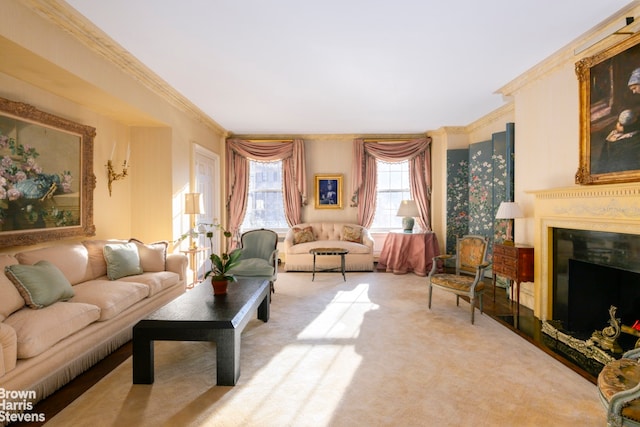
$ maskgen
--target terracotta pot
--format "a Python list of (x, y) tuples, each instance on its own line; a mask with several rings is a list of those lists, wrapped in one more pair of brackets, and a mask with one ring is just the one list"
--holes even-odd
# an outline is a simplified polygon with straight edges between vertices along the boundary
[(221, 280), (214, 280), (212, 279), (211, 281), (213, 289), (214, 295), (226, 295), (227, 293), (227, 289), (229, 281), (227, 279)]

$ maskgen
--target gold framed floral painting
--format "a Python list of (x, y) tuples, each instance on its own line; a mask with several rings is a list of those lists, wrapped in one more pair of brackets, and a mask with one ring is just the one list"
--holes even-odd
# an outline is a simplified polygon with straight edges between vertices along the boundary
[(340, 174), (315, 174), (315, 209), (342, 209), (343, 176)]
[(95, 187), (95, 176), (93, 172), (93, 140), (96, 132), (93, 127), (82, 125), (37, 109), (31, 105), (0, 98), (0, 247), (35, 244), (41, 242), (79, 236), (90, 236), (96, 234), (93, 222), (93, 191)]
[(579, 184), (602, 184), (640, 181), (640, 33), (612, 47), (576, 63), (576, 72), (579, 82), (580, 120), (580, 150), (579, 165), (574, 181)]

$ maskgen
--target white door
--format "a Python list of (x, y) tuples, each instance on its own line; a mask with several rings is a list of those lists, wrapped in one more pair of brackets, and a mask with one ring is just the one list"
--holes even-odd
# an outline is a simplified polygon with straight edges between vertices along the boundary
[[(195, 191), (201, 193), (204, 211), (204, 214), (198, 215), (197, 220), (197, 224), (213, 224), (215, 220), (220, 221), (221, 216), (220, 197), (222, 191), (220, 178), (220, 156), (196, 144), (194, 148)], [(198, 243), (200, 247), (210, 247), (210, 242), (202, 235)], [(219, 242), (217, 238), (218, 234), (215, 233), (216, 238), (213, 242), (213, 251), (219, 254)]]

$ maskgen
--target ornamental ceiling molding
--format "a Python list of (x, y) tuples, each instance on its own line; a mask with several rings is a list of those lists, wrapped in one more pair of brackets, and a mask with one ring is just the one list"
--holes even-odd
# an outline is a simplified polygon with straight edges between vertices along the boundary
[(485, 128), (494, 123), (499, 122), (503, 124), (507, 122), (515, 122), (515, 105), (512, 100), (504, 105), (483, 116), (483, 117), (470, 124), (465, 127), (466, 133), (471, 133), (479, 129)]
[(506, 96), (511, 96), (523, 87), (531, 83), (541, 79), (562, 67), (570, 66), (573, 71), (576, 62), (585, 57), (592, 55), (596, 49), (600, 51), (604, 50), (620, 42), (620, 40), (609, 41), (607, 45), (597, 43), (589, 49), (582, 52), (578, 55), (574, 55), (574, 50), (588, 40), (599, 34), (613, 34), (615, 31), (614, 27), (618, 24), (620, 20), (627, 16), (636, 16), (635, 10), (638, 8), (637, 2), (632, 2), (616, 14), (609, 18), (549, 56), (539, 63), (497, 90), (496, 92)]
[(62, 30), (69, 34), (90, 50), (101, 56), (153, 92), (180, 110), (191, 115), (198, 121), (215, 131), (225, 135), (227, 131), (210, 117), (172, 87), (155, 73), (127, 51), (90, 21), (66, 4), (50, 0), (23, 0), (25, 5), (39, 15), (47, 19)]

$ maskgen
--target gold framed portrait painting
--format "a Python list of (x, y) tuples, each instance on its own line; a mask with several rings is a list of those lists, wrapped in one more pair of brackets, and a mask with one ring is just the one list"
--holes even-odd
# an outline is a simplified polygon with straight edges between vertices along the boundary
[(342, 209), (343, 176), (340, 174), (315, 174), (315, 209)]
[(580, 118), (580, 150), (579, 165), (574, 181), (579, 184), (604, 184), (640, 181), (640, 33), (612, 47), (576, 63), (576, 72), (579, 82)]

